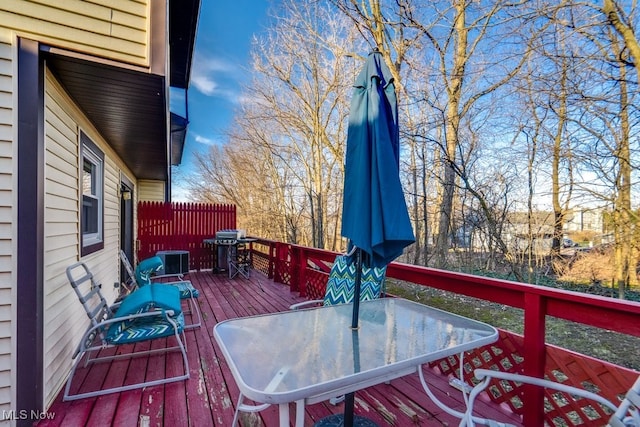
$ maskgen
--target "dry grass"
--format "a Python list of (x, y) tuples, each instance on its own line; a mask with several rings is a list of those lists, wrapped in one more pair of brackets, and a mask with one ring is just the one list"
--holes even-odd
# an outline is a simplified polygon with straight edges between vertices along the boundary
[(564, 282), (573, 282), (585, 284), (597, 284), (604, 285), (612, 282), (612, 278), (615, 277), (615, 272), (613, 260), (613, 255), (608, 251), (604, 252), (596, 251), (582, 252), (578, 251), (569, 261), (564, 269), (562, 274), (557, 279)]

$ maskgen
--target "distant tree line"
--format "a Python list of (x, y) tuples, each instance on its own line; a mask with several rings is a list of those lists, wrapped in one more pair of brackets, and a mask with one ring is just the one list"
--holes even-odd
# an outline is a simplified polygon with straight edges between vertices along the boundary
[(452, 251), (461, 239), (482, 239), (487, 269), (505, 259), (518, 280), (529, 281), (539, 265), (538, 255), (513, 247), (505, 238), (505, 228), (515, 212), (528, 214), (530, 239), (537, 234), (534, 218), (543, 210), (553, 214), (553, 241), (550, 258), (560, 258), (566, 215), (576, 206), (598, 206), (607, 209), (607, 226), (614, 236), (615, 283), (622, 298), (625, 290), (636, 284), (637, 244), (636, 234), (639, 131), (638, 90), (640, 55), (637, 2), (603, 1), (516, 1), (320, 0), (309, 2), (283, 0), (273, 12), (272, 24), (264, 36), (255, 38), (252, 51), (252, 82), (246, 88), (225, 143), (198, 157), (198, 172), (188, 179), (193, 200), (237, 204), (238, 223), (255, 235), (333, 250), (344, 250), (345, 243), (340, 234), (345, 143), (352, 84), (369, 51), (377, 47), (394, 74), (400, 107), (402, 179), (417, 241), (405, 255), (407, 262), (450, 269)]

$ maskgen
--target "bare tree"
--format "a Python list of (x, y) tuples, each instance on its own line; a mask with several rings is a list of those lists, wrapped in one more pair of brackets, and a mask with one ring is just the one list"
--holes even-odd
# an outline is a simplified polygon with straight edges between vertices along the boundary
[[(640, 49), (634, 32), (637, 16), (636, 4), (626, 5), (629, 9), (625, 11), (621, 3), (611, 0), (606, 0), (601, 7), (599, 3), (577, 2), (568, 4), (571, 20), (566, 19), (560, 21), (571, 31), (580, 49), (583, 67), (590, 69), (590, 89), (578, 103), (583, 109), (583, 114), (575, 120), (581, 131), (586, 132), (582, 137), (583, 161), (591, 173), (595, 173), (604, 191), (600, 191), (591, 183), (583, 184), (590, 194), (605, 202), (609, 202), (613, 208), (611, 217), (614, 240), (615, 283), (619, 290), (619, 297), (624, 298), (625, 289), (637, 283), (636, 267), (637, 261), (637, 249), (634, 238), (636, 218), (632, 205), (632, 174), (634, 159), (631, 149), (632, 134), (638, 117), (633, 99), (638, 97)], [(627, 71), (632, 68), (636, 69), (635, 81)], [(594, 9), (602, 13), (594, 16), (590, 13)]]
[[(261, 234), (303, 244), (340, 250), (343, 244), (339, 235), (342, 200), (343, 166), (348, 109), (354, 78), (367, 51), (378, 48), (392, 71), (398, 92), (401, 133), (401, 176), (418, 241), (405, 260), (444, 267), (454, 258), (449, 249), (456, 246), (458, 257), (471, 256), (472, 242), (484, 251), (486, 269), (506, 260), (516, 278), (525, 280), (521, 266), (526, 266), (532, 282), (539, 252), (534, 251), (536, 237), (545, 234), (540, 218), (551, 217), (552, 255), (560, 258), (563, 236), (577, 206), (607, 205), (612, 209), (611, 224), (616, 243), (617, 276), (612, 279), (622, 290), (633, 285), (635, 278), (637, 219), (634, 209), (634, 183), (638, 170), (638, 84), (637, 15), (635, 2), (572, 0), (559, 3), (545, 0), (504, 2), (453, 0), (422, 2), (411, 0), (329, 0), (309, 2), (283, 1), (268, 35), (254, 41), (252, 85), (247, 87), (232, 130), (225, 145), (200, 158), (202, 174), (192, 180), (194, 193), (201, 200), (234, 201), (238, 206), (240, 216)], [(542, 196), (548, 200), (552, 212), (540, 212), (535, 200)], [(526, 253), (510, 238), (528, 236)], [(517, 217), (526, 217), (527, 229), (515, 232)]]
[(259, 100), (269, 114), (259, 118), (272, 121), (278, 129), (280, 145), (273, 150), (286, 150), (293, 154), (294, 162), (281, 165), (289, 168), (307, 197), (309, 222), (312, 232), (310, 244), (316, 247), (335, 247), (335, 241), (326, 242), (327, 235), (335, 235), (326, 229), (329, 217), (339, 217), (336, 204), (329, 205), (341, 189), (339, 178), (343, 167), (343, 128), (348, 112), (345, 94), (351, 81), (346, 74), (351, 66), (347, 58), (349, 43), (344, 43), (344, 39), (353, 39), (346, 20), (331, 14), (329, 9), (316, 3), (305, 4), (287, 0), (284, 4), (285, 13), (278, 17), (277, 24), (265, 39), (255, 45), (253, 56), (253, 67), (260, 80), (250, 90), (251, 98)]
[(637, 216), (633, 213), (631, 203), (631, 164), (630, 141), (631, 126), (629, 110), (631, 105), (629, 101), (626, 65), (632, 63), (636, 71), (636, 83), (640, 83), (640, 45), (634, 31), (635, 26), (632, 20), (637, 11), (634, 4), (632, 10), (627, 14), (615, 0), (604, 0), (603, 11), (607, 18), (609, 23), (619, 35), (621, 40), (612, 40), (613, 52), (619, 63), (620, 103), (620, 140), (614, 153), (619, 165), (619, 172), (616, 179), (617, 196), (614, 211), (614, 232), (616, 244), (615, 249), (616, 280), (620, 298), (624, 298), (626, 289), (638, 283), (636, 271), (638, 247), (634, 247), (634, 226), (638, 220)]
[[(459, 163), (465, 147), (464, 137), (461, 131), (464, 121), (474, 121), (473, 115), (481, 110), (480, 101), (502, 88), (516, 75), (528, 55), (528, 47), (517, 40), (522, 21), (515, 14), (510, 16), (509, 11), (517, 11), (518, 3), (493, 2), (488, 4), (453, 0), (447, 7), (444, 2), (436, 2), (422, 8), (403, 8), (404, 16), (409, 25), (420, 33), (428, 44), (437, 68), (432, 74), (432, 85), (441, 88), (441, 92), (432, 103), (442, 113), (442, 161), (443, 159), (437, 230), (435, 236), (436, 265), (442, 267), (446, 265), (446, 255), (449, 248), (456, 190), (457, 171), (461, 170)], [(508, 39), (519, 46), (518, 54), (504, 47), (497, 48), (497, 43)], [(501, 40), (496, 39), (496, 28), (501, 28)], [(491, 50), (496, 60), (491, 62), (487, 56)], [(473, 146), (466, 143), (466, 148)]]
[(632, 21), (639, 18), (637, 16), (636, 2), (633, 2), (630, 13), (625, 12), (621, 4), (615, 0), (604, 0), (601, 10), (606, 17), (609, 23), (621, 37), (624, 45), (629, 52), (630, 57), (633, 58), (633, 62), (637, 75), (637, 81), (640, 81), (640, 43), (635, 33), (635, 28), (637, 28), (637, 22)]
[[(242, 140), (242, 149), (251, 154), (244, 157), (247, 162), (243, 167), (214, 159), (207, 160), (224, 170), (225, 180), (234, 186), (239, 184), (243, 176), (251, 176), (256, 165), (261, 166), (252, 179), (254, 183), (260, 179), (258, 172), (266, 176), (273, 185), (271, 194), (265, 192), (262, 196), (273, 198), (274, 202), (253, 197), (250, 204), (240, 202), (238, 208), (248, 214), (260, 211), (262, 207), (277, 204), (288, 207), (278, 217), (286, 230), (287, 240), (322, 248), (336, 249), (341, 245), (338, 238), (343, 172), (344, 142), (348, 111), (348, 92), (355, 77), (353, 60), (348, 57), (356, 40), (353, 28), (345, 17), (335, 13), (331, 7), (316, 2), (303, 3), (290, 0), (282, 2), (278, 16), (274, 16), (274, 25), (263, 38), (255, 40), (252, 52), (253, 82), (245, 90), (243, 97), (247, 103), (237, 111), (234, 133), (230, 135), (230, 145)], [(227, 149), (227, 159), (241, 157), (241, 153)], [(253, 192), (254, 188), (247, 186), (244, 191)]]

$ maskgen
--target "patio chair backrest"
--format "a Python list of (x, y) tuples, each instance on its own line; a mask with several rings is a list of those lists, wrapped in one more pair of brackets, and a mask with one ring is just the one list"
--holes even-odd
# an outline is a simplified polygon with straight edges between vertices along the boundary
[(93, 274), (83, 261), (67, 266), (66, 273), (69, 281), (91, 322), (92, 326), (96, 326), (106, 319), (112, 317), (113, 313), (106, 300), (101, 292), (100, 285), (96, 283)]
[[(348, 256), (342, 255), (338, 255), (331, 269), (323, 302), (323, 305), (331, 305), (349, 303), (353, 302), (354, 296), (356, 269), (356, 264), (350, 260)], [(371, 268), (363, 266), (361, 274), (361, 286), (360, 301), (365, 301), (379, 298), (381, 294), (383, 284), (386, 272), (386, 266), (382, 268)]]
[(163, 268), (163, 263), (161, 258), (157, 256), (154, 256), (140, 261), (135, 270), (135, 276), (138, 286), (143, 286), (151, 284), (151, 278), (153, 274), (157, 272)]
[[(91, 321), (72, 356), (74, 360), (64, 391), (63, 401), (94, 397), (112, 393), (149, 387), (187, 379), (190, 375), (185, 346), (183, 341), (184, 319), (181, 307), (179, 290), (172, 286), (162, 284), (146, 286), (137, 289), (112, 306), (108, 306), (92, 273), (84, 263), (78, 262), (66, 268), (67, 277)], [(176, 375), (164, 375), (164, 369), (157, 379), (142, 377), (142, 381), (135, 382), (108, 387), (101, 387), (101, 383), (97, 383), (97, 388), (84, 384), (77, 387), (71, 387), (76, 370), (83, 360), (85, 364), (166, 352), (178, 349), (182, 355), (184, 370)], [(158, 346), (152, 345), (139, 348), (130, 344), (162, 338)], [(130, 346), (106, 355), (101, 350), (120, 345)], [(172, 337), (177, 341), (177, 346), (166, 346), (167, 337)]]

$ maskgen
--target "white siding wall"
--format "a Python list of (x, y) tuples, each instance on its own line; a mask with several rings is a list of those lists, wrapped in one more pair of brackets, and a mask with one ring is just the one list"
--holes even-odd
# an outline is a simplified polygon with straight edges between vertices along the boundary
[(81, 129), (105, 153), (104, 176), (104, 249), (81, 258), (95, 275), (107, 299), (114, 300), (117, 293), (113, 285), (119, 281), (119, 189), (121, 172), (131, 175), (86, 118), (51, 75), (47, 72), (45, 104), (45, 259), (44, 273), (45, 291), (44, 302), (45, 320), (44, 342), (45, 362), (45, 405), (49, 405), (64, 384), (71, 365), (71, 356), (88, 324), (88, 320), (66, 277), (65, 270), (68, 265), (80, 260), (79, 185), (80, 160), (79, 133)]
[[(13, 272), (16, 261), (13, 255), (16, 249), (15, 232), (16, 215), (15, 190), (16, 183), (14, 162), (16, 147), (13, 143), (15, 130), (14, 125), (14, 96), (15, 81), (13, 77), (15, 68), (14, 53), (12, 46), (12, 34), (8, 31), (0, 29), (0, 411), (15, 409), (13, 402), (15, 391), (12, 386), (15, 382), (15, 358), (13, 357), (15, 346), (14, 338), (15, 326), (11, 319), (15, 317), (16, 308), (12, 303), (15, 294), (16, 276)], [(0, 422), (0, 425), (9, 425), (8, 422)]]

